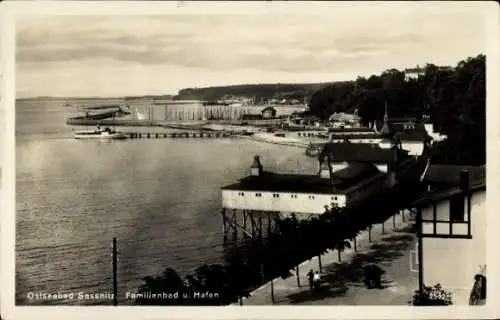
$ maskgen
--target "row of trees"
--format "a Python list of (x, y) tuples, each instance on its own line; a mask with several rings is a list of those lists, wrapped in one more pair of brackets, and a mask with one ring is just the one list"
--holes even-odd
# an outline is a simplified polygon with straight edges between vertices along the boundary
[(319, 90), (312, 95), (310, 102), (310, 109), (313, 114), (325, 119), (335, 112), (353, 112), (356, 107), (360, 115), (365, 123), (377, 120), (382, 120), (386, 101), (390, 117), (413, 117), (420, 118), (425, 114), (430, 116), (434, 125), (434, 130), (448, 136), (447, 140), (437, 144), (435, 148), (434, 163), (464, 164), (477, 165), (485, 163), (486, 137), (485, 124), (486, 120), (485, 93), (485, 68), (486, 58), (483, 54), (461, 61), (454, 67), (440, 67), (433, 64), (428, 64), (423, 68), (423, 72), (418, 78), (405, 80), (405, 72), (395, 69), (388, 70), (379, 75), (373, 75), (368, 78), (359, 77), (356, 81), (334, 83)]
[[(172, 269), (166, 269), (161, 276), (144, 278), (144, 283), (139, 289), (139, 293), (170, 293), (175, 298), (169, 299), (154, 299), (147, 298), (135, 300), (140, 304), (183, 305), (225, 305), (238, 301), (259, 285), (277, 277), (285, 278), (291, 276), (290, 270), (295, 269), (298, 285), (300, 286), (299, 270), (298, 266), (301, 262), (323, 254), (328, 250), (337, 249), (340, 262), (342, 252), (347, 248), (356, 247), (356, 236), (363, 230), (371, 230), (373, 224), (381, 223), (391, 216), (399, 213), (399, 209), (414, 199), (419, 190), (419, 184), (411, 182), (394, 189), (387, 190), (355, 206), (347, 208), (334, 207), (325, 209), (325, 213), (307, 220), (299, 220), (294, 216), (279, 221), (278, 232), (272, 233), (265, 239), (248, 240), (243, 247), (236, 247), (228, 253), (226, 264), (205, 265), (197, 269), (194, 273), (183, 278)], [(210, 297), (199, 294), (207, 292), (218, 295)], [(320, 257), (318, 268), (322, 269)]]

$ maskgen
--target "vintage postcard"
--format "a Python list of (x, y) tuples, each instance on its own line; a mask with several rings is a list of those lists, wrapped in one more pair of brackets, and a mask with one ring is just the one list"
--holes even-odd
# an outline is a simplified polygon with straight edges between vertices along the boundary
[(496, 306), (495, 215), (498, 187), (499, 27), (498, 5), (493, 2), (126, 2), (72, 2), (2, 3), (2, 121), (2, 230), (2, 319), (101, 317), (254, 319), (401, 318), (494, 318)]

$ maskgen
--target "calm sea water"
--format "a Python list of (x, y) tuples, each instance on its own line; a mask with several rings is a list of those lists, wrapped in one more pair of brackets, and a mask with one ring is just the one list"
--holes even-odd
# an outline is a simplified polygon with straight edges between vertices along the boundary
[[(73, 139), (72, 128), (65, 125), (68, 109), (61, 106), (64, 101), (19, 101), (16, 105), (16, 206), (16, 303), (21, 304), (43, 304), (27, 298), (28, 293), (112, 292), (111, 242), (113, 237), (117, 237), (119, 250), (118, 277), (121, 302), (126, 291), (134, 292), (142, 282), (142, 277), (157, 274), (167, 267), (173, 268), (184, 276), (202, 264), (222, 262), (224, 255), (220, 217), (220, 187), (233, 182), (247, 174), (253, 155), (260, 154), (264, 167), (274, 171), (314, 173), (317, 168), (315, 162), (303, 155), (303, 150), (245, 140), (231, 139), (174, 139), (109, 141), (77, 141)], [(62, 303), (111, 303), (111, 301), (58, 301)], [(151, 132), (153, 128), (134, 128)]]

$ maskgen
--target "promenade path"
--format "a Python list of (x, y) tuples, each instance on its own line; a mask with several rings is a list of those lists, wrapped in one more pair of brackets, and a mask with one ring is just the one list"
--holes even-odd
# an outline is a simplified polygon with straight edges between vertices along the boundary
[[(371, 232), (371, 242), (369, 242), (368, 230), (363, 232), (357, 237), (357, 250), (347, 249), (341, 253), (341, 261), (338, 260), (338, 252), (334, 250), (326, 253), (321, 257), (322, 266), (322, 285), (320, 290), (314, 293), (310, 292), (306, 274), (310, 269), (319, 270), (318, 258), (316, 257), (301, 264), (299, 268), (300, 288), (298, 284), (295, 272), (291, 272), (292, 276), (285, 279), (280, 278), (274, 279), (275, 305), (407, 305), (414, 291), (418, 286), (418, 273), (410, 271), (410, 251), (415, 249), (416, 239), (415, 233), (411, 232), (414, 221), (410, 218), (410, 214), (407, 210), (403, 215), (396, 215), (395, 219), (390, 218), (384, 222), (384, 231), (381, 224), (374, 225)], [(381, 289), (367, 289), (363, 282), (363, 263), (373, 262), (383, 269)], [(253, 292), (249, 298), (243, 299), (243, 305), (271, 305), (271, 286), (269, 282)]]

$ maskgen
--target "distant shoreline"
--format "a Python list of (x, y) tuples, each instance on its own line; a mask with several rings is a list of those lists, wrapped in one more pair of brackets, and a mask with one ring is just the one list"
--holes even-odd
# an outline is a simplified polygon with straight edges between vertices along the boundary
[(20, 101), (43, 100), (77, 100), (75, 101), (84, 100), (130, 100), (153, 99), (172, 99), (175, 95), (160, 95), (156, 96), (141, 96), (119, 97), (121, 96), (113, 97), (102, 97), (98, 96), (80, 97), (67, 97), (45, 96), (29, 97), (15, 98), (15, 101)]

